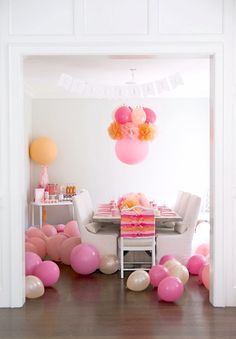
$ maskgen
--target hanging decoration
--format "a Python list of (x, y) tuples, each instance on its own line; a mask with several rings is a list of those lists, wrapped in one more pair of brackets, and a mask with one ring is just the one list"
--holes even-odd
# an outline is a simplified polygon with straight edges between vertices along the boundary
[(113, 120), (108, 129), (108, 133), (113, 140), (116, 140), (115, 151), (117, 156), (120, 161), (130, 165), (139, 163), (145, 159), (148, 153), (149, 147), (148, 141), (154, 140), (156, 133), (156, 125), (155, 127), (156, 116), (155, 112), (149, 108), (138, 106), (133, 109), (129, 106), (123, 105), (114, 110), (112, 114)]

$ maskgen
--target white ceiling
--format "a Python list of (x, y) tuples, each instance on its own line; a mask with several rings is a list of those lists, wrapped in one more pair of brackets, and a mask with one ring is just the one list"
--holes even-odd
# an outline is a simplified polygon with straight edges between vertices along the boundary
[[(68, 98), (91, 97), (106, 97), (106, 95), (115, 95), (106, 90), (115, 87), (122, 89), (122, 95), (130, 96), (126, 90), (131, 86), (126, 83), (132, 80), (132, 76), (130, 69), (135, 69), (134, 76), (135, 86), (139, 89), (146, 83), (158, 84), (162, 87), (155, 87), (155, 93), (150, 96), (165, 97), (209, 97), (209, 58), (172, 58), (153, 56), (112, 56), (33, 56), (25, 58), (24, 63), (24, 79), (26, 91), (36, 98)], [(81, 91), (81, 85), (86, 85), (88, 92)], [(72, 88), (71, 83), (77, 83), (77, 88)], [(69, 83), (61, 82), (66, 77)], [(141, 90), (138, 95), (143, 95)], [(168, 88), (165, 87), (167, 82)], [(78, 83), (80, 87), (78, 91)]]

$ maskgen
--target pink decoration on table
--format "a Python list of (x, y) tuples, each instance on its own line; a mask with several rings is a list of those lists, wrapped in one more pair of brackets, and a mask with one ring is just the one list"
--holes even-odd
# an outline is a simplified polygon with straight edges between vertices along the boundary
[(125, 139), (118, 140), (116, 143), (115, 150), (117, 157), (123, 162), (127, 164), (136, 164), (141, 162), (147, 157), (149, 146), (147, 142), (140, 141), (139, 139), (129, 139), (125, 138)]
[(139, 135), (139, 130), (138, 126), (131, 122), (127, 122), (129, 123), (124, 124), (121, 126), (121, 130), (123, 137), (130, 139), (137, 139)]
[(48, 172), (48, 167), (47, 165), (43, 165), (42, 167), (41, 165), (41, 169), (40, 173), (38, 186), (39, 188), (43, 188), (46, 189), (48, 185), (49, 181)]

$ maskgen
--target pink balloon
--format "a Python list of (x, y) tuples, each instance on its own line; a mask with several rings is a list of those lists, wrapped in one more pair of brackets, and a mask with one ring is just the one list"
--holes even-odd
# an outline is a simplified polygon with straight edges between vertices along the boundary
[(69, 265), (71, 264), (70, 258), (71, 252), (73, 248), (81, 243), (81, 241), (79, 237), (71, 237), (67, 239), (62, 243), (60, 251), (61, 259), (61, 260), (64, 264)]
[(155, 265), (149, 270), (150, 282), (151, 283), (153, 287), (158, 287), (159, 283), (165, 278), (169, 276), (169, 273), (167, 268), (162, 265)]
[(206, 243), (202, 243), (204, 244), (199, 245), (195, 251), (195, 254), (200, 254), (206, 257), (209, 255), (209, 245)]
[(210, 284), (210, 268), (208, 263), (207, 265), (205, 265), (202, 271), (202, 281), (205, 287), (209, 290)]
[(47, 241), (47, 251), (48, 255), (51, 259), (55, 261), (59, 261), (61, 260), (61, 256), (60, 251), (62, 244), (67, 238), (67, 236), (63, 234), (57, 234), (57, 235), (50, 237)]
[(34, 244), (27, 241), (26, 243), (25, 241), (25, 251), (28, 252), (33, 252), (37, 254), (38, 254), (38, 251), (35, 245)]
[(36, 248), (37, 250), (37, 254), (43, 259), (46, 255), (47, 252), (46, 245), (45, 241), (43, 239), (35, 237), (31, 237), (29, 240), (29, 242), (33, 244)]
[(71, 260), (71, 265), (75, 272), (86, 275), (89, 274), (93, 273), (95, 270), (99, 268), (100, 262), (100, 258), (99, 254), (97, 250), (94, 246), (87, 244), (83, 243), (83, 244), (78, 245), (72, 249), (70, 260)]
[(159, 265), (164, 265), (165, 263), (166, 262), (170, 260), (176, 259), (175, 258), (175, 256), (171, 255), (166, 255), (162, 256), (160, 260)]
[(131, 107), (123, 106), (122, 106), (118, 108), (115, 113), (115, 119), (118, 123), (123, 124), (124, 124), (131, 121), (131, 111), (133, 111), (129, 108)]
[(65, 228), (65, 225), (63, 224), (60, 224), (56, 225), (57, 234), (58, 233), (63, 233)]
[(46, 238), (46, 237), (44, 233), (42, 232), (43, 231), (37, 228), (31, 227), (26, 231), (26, 233), (29, 238), (32, 237), (38, 237), (43, 239), (44, 241)]
[(60, 275), (60, 271), (58, 265), (52, 261), (44, 261), (36, 267), (33, 271), (33, 275), (34, 275), (40, 279), (44, 285), (45, 286), (51, 286), (55, 284), (58, 280)]
[(57, 230), (56, 229), (53, 225), (47, 224), (45, 224), (42, 228), (42, 232), (48, 237), (50, 237), (57, 234)]
[(33, 271), (38, 265), (42, 263), (40, 256), (33, 252), (26, 252), (25, 255), (25, 272), (26, 276), (28, 275), (32, 275)]
[(68, 237), (72, 237), (76, 236), (78, 237), (80, 236), (80, 232), (79, 230), (77, 221), (73, 220), (71, 221), (70, 221), (65, 225), (64, 232)]
[(149, 147), (148, 142), (144, 141), (140, 141), (139, 139), (128, 139), (124, 138), (124, 139), (119, 140), (116, 142), (115, 149), (116, 154), (120, 161), (121, 161), (127, 164), (135, 164), (143, 161), (146, 157), (147, 156)]
[(179, 299), (182, 295), (184, 291), (184, 286), (182, 282), (181, 282), (179, 278), (171, 276), (164, 278), (160, 283), (158, 287), (158, 295), (160, 299), (165, 301), (168, 302), (173, 302)]
[(146, 122), (149, 123), (154, 123), (156, 120), (156, 115), (154, 111), (149, 108), (143, 107), (143, 109), (146, 114)]
[(29, 238), (25, 232), (25, 241), (28, 241)]
[(187, 264), (187, 268), (192, 275), (198, 275), (199, 273), (200, 268), (205, 264), (208, 262), (204, 256), (199, 254), (195, 254), (188, 260)]

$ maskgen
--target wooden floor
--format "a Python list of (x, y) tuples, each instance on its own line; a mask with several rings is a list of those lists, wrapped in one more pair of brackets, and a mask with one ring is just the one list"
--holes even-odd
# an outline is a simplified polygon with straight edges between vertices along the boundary
[(213, 308), (208, 301), (208, 292), (203, 287), (198, 286), (194, 277), (188, 282), (184, 295), (180, 301), (175, 304), (170, 304), (158, 301), (156, 291), (151, 288), (139, 293), (130, 291), (125, 288), (125, 282), (120, 279), (118, 273), (111, 276), (97, 272), (88, 277), (80, 276), (73, 272), (71, 268), (66, 266), (61, 266), (61, 278), (54, 288), (47, 288), (43, 297), (33, 300), (28, 300), (22, 309), (0, 309), (0, 338), (78, 338), (127, 338), (131, 337), (148, 339), (149, 338), (203, 338), (236, 338), (236, 308)]

